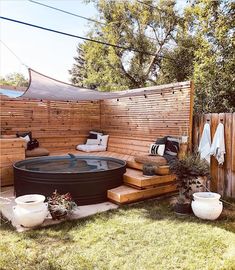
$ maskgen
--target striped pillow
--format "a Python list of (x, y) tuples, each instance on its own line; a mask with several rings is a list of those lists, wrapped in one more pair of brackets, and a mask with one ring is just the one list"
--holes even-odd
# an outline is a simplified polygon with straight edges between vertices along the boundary
[(149, 154), (152, 155), (158, 155), (162, 156), (164, 155), (165, 145), (163, 144), (152, 144), (150, 145)]

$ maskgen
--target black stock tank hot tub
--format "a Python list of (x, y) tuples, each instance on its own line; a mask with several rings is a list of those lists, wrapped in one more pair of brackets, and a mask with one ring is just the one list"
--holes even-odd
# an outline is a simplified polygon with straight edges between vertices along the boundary
[(123, 181), (123, 175), (126, 171), (126, 162), (118, 159), (108, 157), (86, 156), (75, 156), (69, 153), (68, 156), (57, 156), (33, 158), (17, 162), (14, 165), (14, 181), (16, 196), (19, 196), (29, 194), (41, 194), (47, 197), (51, 195), (55, 190), (62, 194), (69, 192), (78, 205), (83, 205), (99, 203), (107, 201), (107, 190), (120, 186)]

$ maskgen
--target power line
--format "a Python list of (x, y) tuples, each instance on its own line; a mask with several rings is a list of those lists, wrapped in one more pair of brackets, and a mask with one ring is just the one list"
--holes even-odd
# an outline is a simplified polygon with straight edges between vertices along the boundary
[(25, 64), (23, 62), (20, 57), (15, 54), (13, 50), (11, 50), (1, 39), (0, 42), (14, 55), (21, 64), (27, 68), (29, 67)]
[(62, 12), (66, 14), (80, 18), (93, 22), (100, 24), (106, 25), (105, 24), (105, 23), (100, 22), (90, 18), (86, 17), (73, 13), (57, 8), (52, 6), (48, 5), (32, 0), (28, 0), (28, 1), (33, 3), (36, 4), (52, 9), (58, 11)]
[[(96, 20), (83, 16), (73, 13), (66, 11), (62, 9), (57, 8), (53, 6), (48, 5), (32, 0), (28, 0), (29, 2), (43, 6), (47, 8), (49, 8), (63, 13), (77, 17), (86, 20), (97, 23), (98, 24), (104, 25), (105, 26), (106, 24), (102, 22)], [(158, 40), (152, 37), (147, 36), (145, 37), (151, 40), (153, 40), (157, 41), (155, 40)]]
[(36, 28), (47, 31), (59, 34), (76, 38), (92, 42), (108, 46), (120, 49), (123, 49), (140, 53), (152, 56), (156, 56), (154, 53), (146, 52), (129, 47), (117, 45), (92, 39), (71, 34), (64, 32), (63, 32), (49, 28), (44, 27), (28, 23), (21, 21), (16, 20), (9, 18), (0, 16), (0, 20), (1, 19), (17, 23)]

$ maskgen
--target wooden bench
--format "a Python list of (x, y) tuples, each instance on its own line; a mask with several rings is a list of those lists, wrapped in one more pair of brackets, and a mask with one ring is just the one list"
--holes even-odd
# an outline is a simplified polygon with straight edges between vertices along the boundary
[[(41, 147), (45, 147), (50, 151), (50, 155), (65, 155), (69, 153), (72, 153), (76, 155), (103, 156), (111, 157), (126, 160), (128, 169), (123, 178), (124, 185), (108, 191), (108, 198), (116, 203), (121, 204), (129, 203), (153, 197), (171, 193), (176, 191), (177, 189), (175, 176), (170, 174), (168, 165), (160, 166), (155, 169), (156, 176), (150, 177), (145, 177), (142, 172), (143, 164), (135, 162), (135, 155), (147, 154), (151, 143), (154, 143), (154, 140), (142, 138), (134, 138), (119, 136), (110, 136), (107, 151), (103, 152), (92, 152), (88, 153), (76, 150), (75, 148), (77, 144), (85, 143), (86, 139), (86, 135), (74, 136), (67, 136), (66, 138), (61, 136), (46, 136), (45, 134), (37, 138)], [(22, 154), (19, 159), (25, 159)], [(6, 182), (12, 184), (12, 173), (11, 175), (11, 182)]]
[[(126, 160), (128, 169), (123, 178), (124, 185), (108, 191), (108, 198), (112, 201), (119, 204), (124, 204), (146, 199), (157, 196), (174, 193), (177, 191), (176, 177), (169, 172), (169, 165), (159, 166), (156, 170), (156, 176), (150, 177), (145, 177), (142, 172), (143, 164), (135, 162), (135, 155), (147, 154), (150, 144), (155, 141), (142, 138), (134, 138), (118, 136), (110, 136), (107, 151), (103, 152), (92, 152), (88, 153), (75, 150), (73, 147), (67, 148), (67, 142), (64, 149), (59, 148), (56, 151), (54, 147), (50, 155), (60, 155), (70, 153), (77, 155), (100, 156), (105, 156)], [(185, 147), (183, 149), (185, 152)]]

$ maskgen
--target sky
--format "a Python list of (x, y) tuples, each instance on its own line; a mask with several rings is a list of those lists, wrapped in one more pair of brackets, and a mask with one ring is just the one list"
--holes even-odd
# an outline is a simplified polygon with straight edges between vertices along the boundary
[[(74, 62), (73, 56), (76, 56), (76, 49), (79, 39), (69, 37), (6, 21), (0, 19), (0, 40), (4, 42), (21, 60), (25, 64), (29, 67), (41, 73), (62, 81), (69, 82), (70, 75), (68, 71), (72, 66)], [(38, 25), (81, 36), (85, 36), (88, 30), (88, 21), (37, 5), (27, 0), (0, 0), (0, 12), (1, 16)], [(82, 0), (43, 0), (36, 1), (49, 5), (74, 13), (87, 17), (95, 17), (97, 11), (92, 4), (85, 5)], [(23, 73), (28, 79), (28, 72), (26, 67), (22, 65), (16, 57), (0, 42), (0, 75), (2, 76), (14, 72), (18, 72)]]
[[(20, 72), (28, 79), (28, 69), (3, 45), (2, 41), (18, 56), (25, 65), (41, 73), (61, 81), (69, 82), (70, 76), (68, 71), (72, 66), (75, 61), (73, 57), (77, 55), (76, 50), (77, 45), (81, 40), (75, 38), (69, 37), (22, 25), (0, 19), (0, 53), (0, 77), (13, 72)], [(27, 0), (0, 0), (0, 15), (4, 17), (26, 22), (72, 34), (85, 37), (88, 31), (89, 21), (69, 15), (38, 5)], [(95, 18), (97, 12), (92, 3), (86, 4), (81, 0), (36, 0), (39, 2), (80, 15), (91, 18)], [(178, 0), (179, 8), (186, 0)]]

